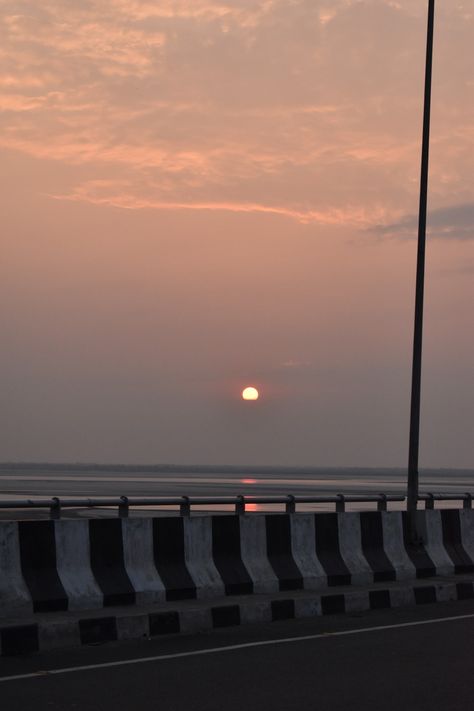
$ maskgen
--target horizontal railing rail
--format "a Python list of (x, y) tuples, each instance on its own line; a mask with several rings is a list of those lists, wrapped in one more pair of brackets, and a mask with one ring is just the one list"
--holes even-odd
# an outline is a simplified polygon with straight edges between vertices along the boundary
[(434, 509), (434, 501), (463, 501), (463, 508), (471, 509), (472, 507), (473, 494), (466, 492), (462, 494), (448, 493), (428, 493), (419, 494), (418, 501), (424, 501), (426, 509)]
[[(181, 516), (190, 516), (192, 507), (201, 506), (233, 506), (236, 514), (243, 514), (249, 511), (248, 506), (257, 505), (284, 505), (286, 513), (294, 513), (298, 504), (334, 504), (336, 512), (345, 512), (346, 504), (363, 503), (377, 503), (377, 511), (386, 511), (390, 502), (406, 502), (406, 496), (399, 494), (388, 494), (382, 493), (370, 495), (346, 494), (339, 493), (335, 495), (299, 496), (290, 494), (278, 496), (253, 496), (249, 495), (205, 497), (197, 496), (153, 497), (133, 497), (67, 498), (53, 497), (49, 499), (20, 499), (0, 500), (0, 509), (49, 509), (51, 519), (60, 519), (62, 509), (81, 508), (90, 509), (108, 507), (117, 507), (119, 517), (128, 517), (130, 508), (153, 507), (178, 507)], [(463, 501), (463, 508), (472, 508), (473, 495), (467, 492), (458, 494), (452, 493), (423, 493), (418, 496), (418, 501), (424, 502), (425, 509), (433, 509), (436, 501)]]

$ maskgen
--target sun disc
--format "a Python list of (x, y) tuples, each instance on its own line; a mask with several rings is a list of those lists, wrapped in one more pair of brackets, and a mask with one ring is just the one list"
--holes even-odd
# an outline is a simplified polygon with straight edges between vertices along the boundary
[(258, 399), (259, 398), (259, 394), (258, 390), (254, 387), (253, 386), (249, 386), (249, 387), (244, 388), (241, 395), (243, 400), (254, 401)]

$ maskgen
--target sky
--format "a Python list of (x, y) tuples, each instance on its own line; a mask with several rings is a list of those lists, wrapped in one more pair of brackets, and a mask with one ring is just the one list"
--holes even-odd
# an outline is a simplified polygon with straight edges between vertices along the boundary
[[(0, 381), (0, 461), (309, 465), (320, 466), (406, 466), (407, 459), (426, 20), (426, 0), (69, 0), (0, 0), (0, 148), (1, 152)], [(474, 0), (437, 0), (435, 31), (420, 454), (421, 467), (474, 467), (474, 185), (474, 81), (472, 59)], [(259, 401), (243, 402), (239, 393), (247, 384), (259, 388)]]

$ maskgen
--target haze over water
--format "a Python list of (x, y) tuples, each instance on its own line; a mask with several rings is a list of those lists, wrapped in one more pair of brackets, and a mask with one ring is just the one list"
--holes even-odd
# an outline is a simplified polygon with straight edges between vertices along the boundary
[[(406, 483), (406, 470), (391, 468), (336, 468), (233, 466), (189, 466), (69, 465), (34, 464), (0, 465), (0, 500), (59, 496), (63, 498), (136, 496), (147, 497), (170, 496), (234, 496), (239, 494), (269, 496), (288, 494), (304, 496), (331, 495), (338, 493), (350, 494), (405, 493)], [(474, 489), (474, 469), (447, 470), (431, 469), (420, 472), (420, 488), (422, 492), (443, 493), (463, 493)], [(299, 505), (299, 510), (327, 509), (335, 506)], [(250, 510), (263, 510), (268, 507), (257, 505)], [(402, 505), (392, 504), (393, 509)]]

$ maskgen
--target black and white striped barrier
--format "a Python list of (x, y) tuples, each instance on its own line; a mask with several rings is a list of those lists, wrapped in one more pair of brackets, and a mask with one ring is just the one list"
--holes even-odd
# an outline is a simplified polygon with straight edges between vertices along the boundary
[(228, 601), (218, 600), (190, 600), (163, 605), (152, 608), (120, 607), (72, 614), (63, 612), (52, 615), (41, 615), (24, 622), (0, 622), (0, 656), (8, 656), (124, 640), (141, 639), (183, 633), (187, 634), (210, 631), (214, 629), (254, 623), (307, 618), (335, 614), (360, 612), (459, 600), (474, 599), (474, 583), (470, 580), (440, 580), (378, 584), (373, 588), (340, 588), (336, 591), (321, 593), (302, 591), (234, 597)]
[(36, 612), (95, 609), (118, 605), (145, 604), (188, 599), (216, 598), (221, 596), (301, 590), (323, 591), (338, 585), (359, 585), (474, 572), (474, 510), (445, 510), (418, 511), (419, 527), (424, 543), (416, 548), (408, 544), (405, 512), (326, 513), (225, 515), (208, 516), (4, 522), (0, 522), (0, 619)]

